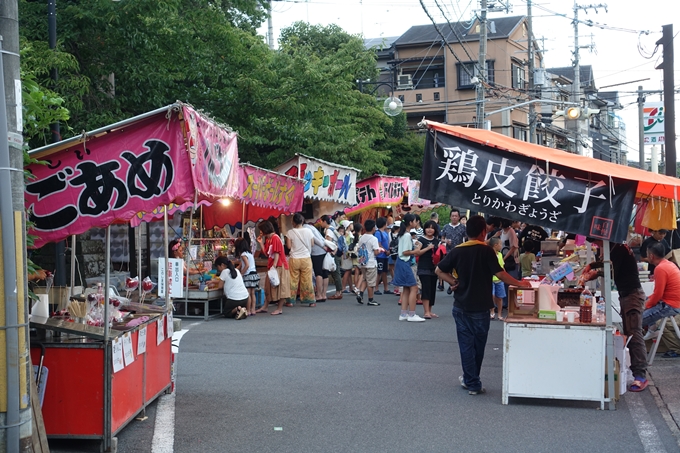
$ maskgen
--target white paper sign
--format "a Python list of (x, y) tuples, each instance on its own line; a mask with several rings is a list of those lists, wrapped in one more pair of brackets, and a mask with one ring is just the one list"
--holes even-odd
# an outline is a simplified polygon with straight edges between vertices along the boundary
[[(171, 258), (173, 259), (169, 259), (170, 265), (170, 270), (169, 274), (170, 278), (170, 298), (179, 298), (184, 297), (183, 292), (184, 291), (183, 278), (184, 260)], [(158, 297), (165, 297), (165, 284), (168, 274), (166, 271), (164, 258), (158, 258)]]
[(166, 322), (166, 331), (167, 329), (166, 337), (172, 339), (173, 333), (174, 333), (173, 316), (172, 312), (167, 313)]
[(113, 369), (114, 373), (118, 372), (124, 368), (123, 347), (123, 343), (120, 338), (113, 339), (112, 345)]
[(122, 341), (123, 345), (123, 354), (125, 366), (131, 365), (134, 361), (134, 354), (132, 342), (132, 335), (128, 332), (124, 334)]
[(144, 327), (138, 331), (138, 338), (137, 355), (142, 354), (146, 352), (147, 330), (146, 326)]
[(157, 320), (157, 345), (164, 341), (165, 337), (164, 333), (164, 324), (165, 318), (166, 317), (162, 316)]

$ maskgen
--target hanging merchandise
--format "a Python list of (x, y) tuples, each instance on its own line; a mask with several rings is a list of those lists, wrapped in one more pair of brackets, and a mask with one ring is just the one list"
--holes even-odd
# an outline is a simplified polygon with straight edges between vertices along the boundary
[(663, 229), (668, 230), (672, 230), (676, 228), (676, 216), (675, 205), (671, 200), (658, 198), (651, 198), (648, 202), (647, 207), (644, 213), (642, 221), (642, 226), (646, 227), (652, 230), (658, 230)]

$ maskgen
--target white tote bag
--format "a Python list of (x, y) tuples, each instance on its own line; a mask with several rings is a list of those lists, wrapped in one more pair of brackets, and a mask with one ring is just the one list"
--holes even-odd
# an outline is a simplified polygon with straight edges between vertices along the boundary
[(278, 273), (275, 267), (273, 267), (268, 270), (267, 274), (270, 281), (272, 287), (278, 287), (280, 283)]
[(335, 261), (333, 257), (329, 252), (325, 256), (323, 263), (322, 268), (330, 272), (334, 272), (336, 270), (336, 266)]

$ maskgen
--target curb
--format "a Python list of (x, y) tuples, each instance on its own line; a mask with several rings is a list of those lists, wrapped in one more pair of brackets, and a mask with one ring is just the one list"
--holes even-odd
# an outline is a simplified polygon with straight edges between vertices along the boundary
[(649, 382), (648, 388), (653, 397), (660, 412), (667, 424), (670, 430), (675, 438), (678, 445), (680, 448), (680, 427), (669, 410), (661, 395), (659, 390), (654, 383), (649, 370), (648, 371), (647, 378)]

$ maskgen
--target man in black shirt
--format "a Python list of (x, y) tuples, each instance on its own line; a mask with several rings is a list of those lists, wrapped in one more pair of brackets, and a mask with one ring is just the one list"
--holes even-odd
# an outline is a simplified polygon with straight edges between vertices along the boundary
[[(631, 337), (628, 347), (629, 347), (631, 362), (630, 367), (635, 379), (641, 383), (646, 382), (646, 371), (647, 367), (646, 350), (642, 330), (642, 317), (646, 295), (641, 286), (635, 255), (629, 246), (625, 244), (610, 243), (610, 256), (613, 278), (619, 294), (619, 299), (624, 335)], [(585, 275), (589, 269), (602, 269), (604, 264), (601, 260), (588, 265), (584, 270)], [(588, 238), (589, 242), (596, 244), (600, 249), (603, 245), (603, 240)], [(598, 276), (603, 275), (603, 271), (599, 270)]]
[[(668, 230), (663, 229), (659, 230), (649, 230), (651, 236), (643, 241), (640, 247), (640, 253), (642, 261), (648, 262), (647, 255), (647, 249), (652, 245), (656, 243), (660, 243), (663, 245), (666, 255), (671, 252), (671, 248), (665, 238), (667, 231)], [(650, 275), (653, 275), (655, 266), (649, 262), (648, 268)]]
[(519, 237), (519, 245), (521, 249), (523, 246), (523, 241), (528, 238), (538, 245), (537, 249), (540, 249), (541, 241), (545, 241), (549, 235), (544, 229), (539, 226), (535, 225), (527, 225), (522, 231)]
[[(481, 216), (471, 216), (466, 225), (466, 233), (470, 240), (454, 248), (438, 265), (435, 271), (438, 276), (454, 287), (454, 302), (452, 312), (455, 321), (463, 371), (463, 376), (459, 377), (460, 384), (473, 396), (485, 392), (480, 379), (480, 373), (490, 325), (489, 310), (494, 307), (492, 292), (492, 279), (494, 275), (506, 283), (523, 287), (532, 287), (528, 281), (519, 281), (509, 275), (500, 265), (494, 250), (485, 243), (487, 228), (485, 219)], [(451, 273), (455, 271), (455, 278)]]

